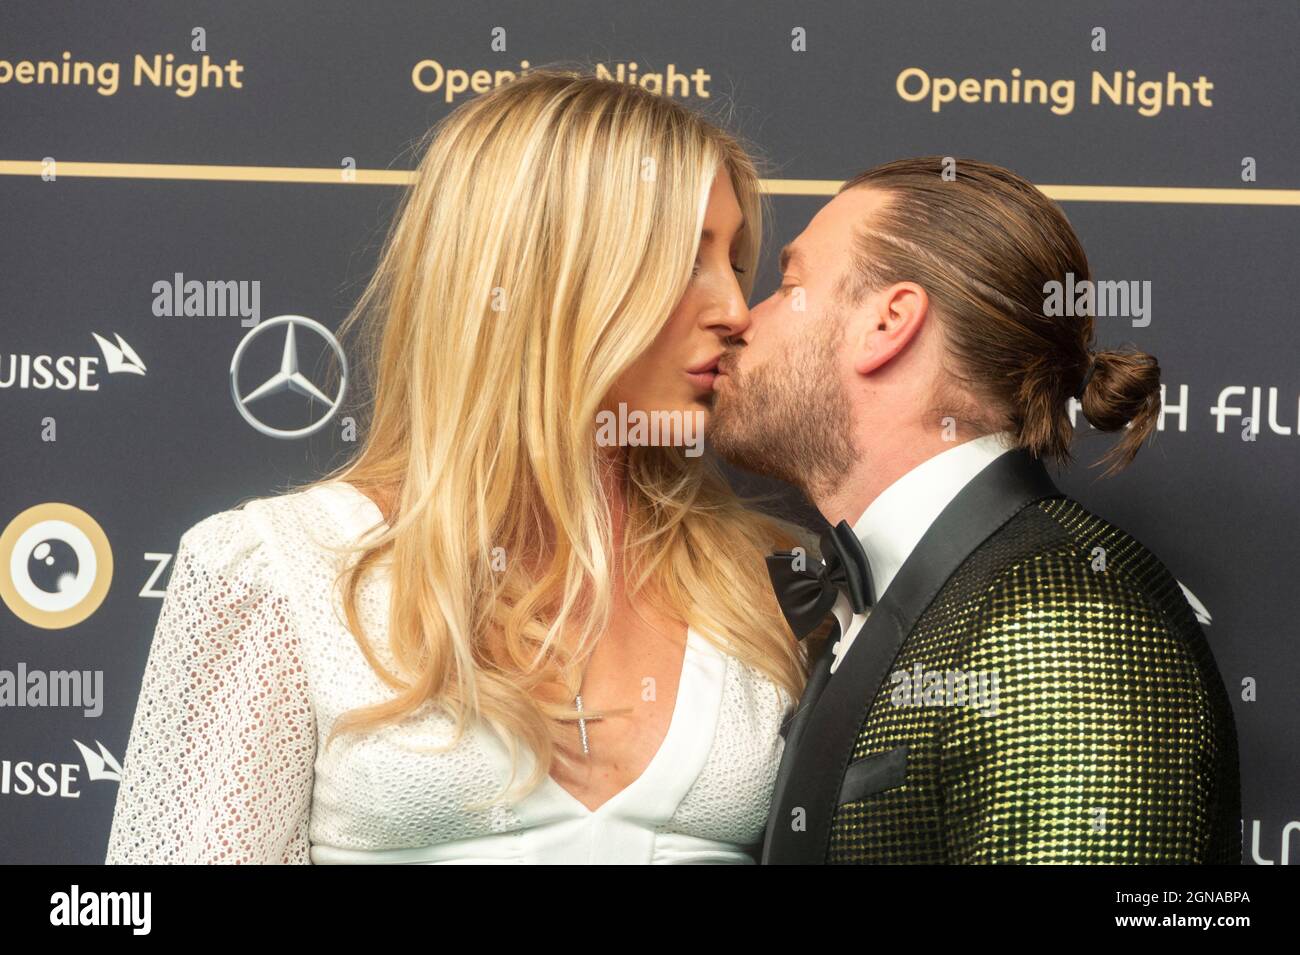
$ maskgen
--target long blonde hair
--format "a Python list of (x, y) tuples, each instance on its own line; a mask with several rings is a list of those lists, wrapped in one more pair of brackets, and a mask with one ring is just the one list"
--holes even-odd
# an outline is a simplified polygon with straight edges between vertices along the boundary
[[(764, 206), (755, 167), (736, 140), (682, 105), (623, 83), (553, 70), (537, 70), (459, 107), (430, 131), (422, 162), (390, 229), (376, 271), (339, 333), (362, 329), (361, 362), (373, 368), (373, 405), (363, 444), (350, 462), (305, 487), (343, 479), (373, 497), (393, 493), (387, 520), (347, 550), (360, 556), (339, 574), (348, 625), (370, 665), (396, 693), (390, 700), (342, 714), (329, 736), (399, 720), (429, 701), (455, 717), (457, 741), (469, 720), (481, 718), (507, 743), (518, 778), (520, 745), (537, 757), (524, 789), (531, 790), (564, 754), (555, 744), (574, 730), (572, 710), (537, 699), (536, 689), (574, 684), (574, 661), (588, 652), (609, 621), (615, 557), (627, 568), (628, 592), (655, 601), (716, 645), (756, 668), (797, 700), (804, 679), (801, 655), (770, 590), (762, 556), (799, 533), (738, 501), (709, 458), (686, 458), (680, 448), (628, 448), (624, 551), (616, 556), (593, 426), (600, 404), (622, 372), (651, 344), (687, 288), (715, 170), (727, 170), (746, 219), (737, 250), (747, 297), (759, 252)], [(401, 674), (387, 673), (363, 635), (357, 612), (357, 590), (367, 570), (386, 558), (392, 577), (388, 646)], [(559, 637), (577, 632), (577, 650), (566, 652)]]

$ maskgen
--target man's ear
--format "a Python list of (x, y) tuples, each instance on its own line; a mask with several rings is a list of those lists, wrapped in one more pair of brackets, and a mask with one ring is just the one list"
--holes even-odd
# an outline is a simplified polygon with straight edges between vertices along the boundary
[(928, 295), (922, 287), (912, 282), (899, 282), (868, 296), (861, 318), (854, 362), (854, 371), (860, 375), (867, 375), (884, 365), (902, 351), (919, 333), (928, 314)]

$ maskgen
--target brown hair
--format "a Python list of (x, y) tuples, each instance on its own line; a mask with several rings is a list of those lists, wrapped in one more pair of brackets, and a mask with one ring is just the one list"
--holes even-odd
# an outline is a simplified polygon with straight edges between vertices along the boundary
[(853, 257), (855, 273), (841, 280), (840, 293), (855, 304), (868, 292), (902, 281), (914, 281), (925, 289), (940, 318), (950, 360), (949, 374), (967, 387), (962, 415), (983, 431), (1011, 430), (1019, 446), (1068, 464), (1074, 430), (1068, 416), (1068, 398), (1079, 395), (1083, 414), (1097, 429), (1111, 433), (1132, 424), (1103, 460), (1110, 460), (1107, 476), (1129, 464), (1155, 426), (1160, 407), (1160, 370), (1154, 356), (1135, 350), (1090, 352), (1094, 324), (1091, 315), (1050, 317), (1043, 312), (1047, 283), (1092, 280), (1086, 254), (1061, 209), (1032, 184), (1009, 170), (988, 163), (931, 156), (898, 160), (869, 169), (840, 188), (872, 187), (891, 197), (875, 217), (857, 232)]

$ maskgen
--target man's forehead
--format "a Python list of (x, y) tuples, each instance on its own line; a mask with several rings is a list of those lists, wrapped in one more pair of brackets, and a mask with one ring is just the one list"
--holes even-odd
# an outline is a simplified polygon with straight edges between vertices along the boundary
[(878, 209), (885, 204), (887, 197), (882, 191), (865, 187), (855, 187), (838, 194), (818, 212), (810, 226), (816, 223), (821, 231), (842, 238), (871, 221)]
[(887, 196), (879, 190), (863, 187), (856, 187), (838, 194), (818, 211), (801, 234), (782, 250), (782, 262), (813, 258), (822, 259), (849, 251), (855, 231), (869, 222), (879, 207), (885, 203)]

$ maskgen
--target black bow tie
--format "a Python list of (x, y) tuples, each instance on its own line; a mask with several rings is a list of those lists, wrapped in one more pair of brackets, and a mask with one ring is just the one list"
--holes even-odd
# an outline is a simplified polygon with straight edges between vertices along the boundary
[(849, 524), (843, 520), (820, 538), (824, 563), (809, 570), (807, 554), (783, 551), (768, 555), (766, 559), (769, 574), (783, 613), (797, 637), (801, 639), (813, 630), (831, 610), (840, 591), (845, 592), (855, 613), (862, 613), (872, 604), (873, 596), (871, 572), (864, 549)]

